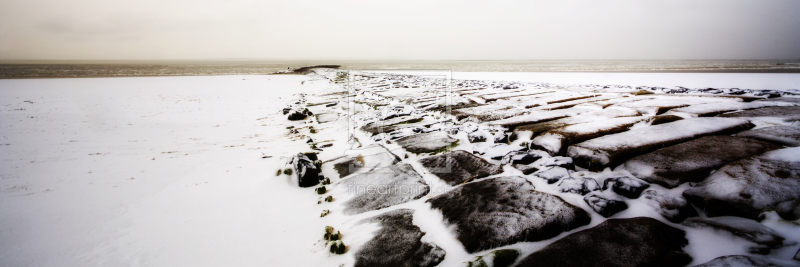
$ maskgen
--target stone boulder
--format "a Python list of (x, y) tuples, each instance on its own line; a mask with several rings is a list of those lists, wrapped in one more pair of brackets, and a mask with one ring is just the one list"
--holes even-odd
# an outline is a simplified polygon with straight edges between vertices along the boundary
[(774, 117), (781, 118), (788, 121), (793, 121), (800, 120), (800, 106), (788, 106), (784, 107), (768, 107), (756, 109), (747, 110), (739, 112), (729, 113), (720, 115), (719, 117), (739, 118), (744, 117)]
[(600, 194), (592, 193), (584, 197), (584, 201), (596, 212), (606, 218), (610, 217), (617, 213), (627, 209), (628, 207), (624, 201), (620, 200), (611, 199), (606, 197), (601, 196)]
[(796, 126), (771, 126), (742, 132), (736, 135), (738, 137), (745, 137), (757, 139), (776, 143), (787, 146), (800, 146), (800, 127)]
[(766, 248), (767, 250), (782, 247), (786, 239), (770, 228), (762, 224), (752, 220), (735, 217), (719, 217), (717, 218), (689, 218), (681, 224), (694, 228), (706, 228), (730, 234), (739, 237)]
[(554, 184), (562, 179), (571, 177), (570, 174), (570, 170), (556, 166), (545, 168), (534, 173), (533, 175), (540, 178), (544, 179), (550, 184)]
[(741, 255), (731, 255), (727, 256), (723, 256), (702, 264), (693, 267), (780, 267), (780, 265), (777, 265), (765, 260), (754, 257)]
[(344, 215), (352, 215), (374, 210), (377, 210), (395, 205), (405, 203), (422, 197), (428, 193), (430, 189), (421, 176), (408, 164), (399, 164), (373, 170), (365, 173), (356, 174), (349, 178), (340, 181), (337, 185), (346, 187), (347, 193), (354, 196), (344, 203)]
[(292, 158), (291, 163), (295, 174), (297, 174), (298, 180), (298, 185), (301, 187), (312, 187), (320, 183), (321, 177), (321, 170), (317, 166), (307, 155), (302, 153), (299, 153)]
[(679, 195), (674, 196), (664, 191), (651, 189), (644, 192), (642, 198), (644, 202), (659, 212), (667, 220), (674, 223), (679, 223), (690, 217), (696, 217), (698, 214), (685, 198)]
[(421, 159), (420, 162), (426, 169), (450, 185), (455, 185), (492, 175), (498, 174), (503, 172), (502, 166), (492, 164), (487, 161), (468, 152), (461, 150), (457, 150), (452, 152), (429, 157)]
[(408, 151), (416, 154), (422, 153), (439, 152), (444, 150), (457, 144), (458, 140), (451, 137), (444, 132), (438, 131), (434, 132), (414, 135), (401, 138), (397, 140), (398, 144)]
[(600, 190), (600, 186), (594, 178), (588, 177), (580, 177), (576, 178), (567, 178), (562, 180), (558, 185), (560, 192), (565, 193), (573, 193), (583, 195), (585, 195), (590, 192)]
[(301, 109), (294, 109), (290, 111), (289, 110), (288, 120), (289, 120), (293, 121), (306, 119), (309, 116), (314, 114), (307, 109), (299, 110)]
[(505, 156), (503, 156), (501, 160), (501, 164), (524, 165), (530, 164), (542, 158), (542, 155), (528, 151), (521, 151), (512, 151), (508, 152)]
[(556, 236), (563, 232), (588, 224), (590, 220), (589, 215), (583, 210), (566, 202), (559, 197), (534, 190), (534, 186), (523, 177), (500, 177), (482, 180), (462, 185), (428, 200), (432, 208), (441, 211), (446, 224), (452, 228), (457, 238), (470, 253), (494, 248), (519, 242), (545, 240)]
[(625, 176), (619, 177), (608, 178), (604, 180), (603, 185), (603, 190), (612, 189), (612, 191), (622, 196), (632, 199), (637, 199), (645, 189), (649, 188), (651, 186), (646, 182), (632, 177)]
[(769, 152), (759, 156), (735, 161), (726, 165), (697, 185), (686, 190), (683, 194), (691, 203), (704, 210), (709, 217), (724, 216), (737, 216), (752, 219), (757, 219), (760, 213), (769, 210), (775, 210), (783, 219), (792, 220), (800, 219), (800, 156), (800, 148), (787, 148)]
[(416, 266), (430, 267), (438, 265), (444, 258), (446, 254), (444, 250), (435, 244), (423, 242), (422, 238), (426, 233), (421, 231), (419, 227), (413, 224), (413, 210), (407, 209), (400, 209), (363, 220), (359, 223), (380, 223), (380, 229), (376, 232), (374, 237), (365, 243), (360, 250), (355, 253), (355, 267), (379, 266), (405, 266), (409, 267)]
[(545, 266), (615, 267), (630, 266), (685, 266), (691, 262), (692, 258), (681, 249), (688, 244), (684, 231), (674, 228), (655, 219), (643, 217), (626, 219), (610, 219), (594, 227), (571, 234), (523, 258), (516, 266), (522, 267)]
[(620, 167), (625, 169), (638, 178), (670, 188), (675, 187), (685, 182), (697, 182), (707, 177), (710, 173), (723, 165), (736, 160), (762, 154), (768, 151), (783, 148), (777, 144), (748, 138), (719, 135), (703, 137), (683, 143), (657, 150), (653, 152), (635, 157), (627, 161)]

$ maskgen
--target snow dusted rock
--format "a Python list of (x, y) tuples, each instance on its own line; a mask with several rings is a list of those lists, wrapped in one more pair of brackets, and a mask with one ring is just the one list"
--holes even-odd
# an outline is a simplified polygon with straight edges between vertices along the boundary
[(650, 121), (651, 125), (657, 125), (676, 121), (684, 119), (682, 117), (674, 115), (656, 115), (658, 116), (653, 116), (651, 120)]
[(728, 256), (723, 256), (702, 264), (693, 267), (780, 267), (780, 265), (776, 265), (765, 260), (759, 259), (759, 258), (741, 255), (732, 255)]
[(492, 175), (498, 174), (503, 172), (502, 167), (488, 162), (484, 159), (475, 156), (468, 152), (461, 150), (457, 150), (452, 152), (429, 157), (421, 159), (420, 162), (426, 169), (450, 185), (455, 185)]
[(665, 191), (649, 189), (643, 193), (643, 201), (650, 206), (659, 211), (660, 214), (666, 219), (674, 223), (679, 223), (690, 217), (696, 217), (698, 214), (685, 198), (679, 195), (674, 196)]
[(477, 132), (469, 133), (468, 135), (468, 139), (470, 142), (471, 143), (486, 142), (488, 133), (481, 131), (475, 131)]
[(751, 219), (757, 219), (762, 211), (775, 210), (782, 217), (789, 220), (794, 220), (800, 218), (800, 156), (800, 148), (786, 148), (769, 152), (760, 156), (739, 160), (726, 165), (697, 185), (684, 191), (683, 195), (693, 204), (703, 209), (709, 217), (722, 216), (738, 216)]
[(325, 113), (319, 113), (315, 115), (317, 122), (321, 123), (325, 123), (335, 121), (339, 118), (339, 114), (334, 112), (329, 112)]
[(421, 122), (423, 118), (412, 116), (404, 116), (390, 119), (376, 121), (368, 124), (362, 127), (361, 126), (361, 130), (370, 133), (374, 135), (380, 133), (388, 133), (393, 132), (402, 128), (405, 128), (413, 126), (412, 124)]
[(544, 167), (549, 167), (556, 166), (571, 170), (575, 170), (575, 167), (572, 158), (566, 157), (550, 157), (546, 158), (542, 158), (535, 162), (535, 164)]
[(723, 165), (736, 160), (762, 154), (768, 151), (782, 148), (782, 146), (773, 143), (741, 137), (721, 136), (707, 136), (683, 143), (668, 147), (646, 154), (634, 157), (626, 162), (621, 166), (635, 176), (646, 181), (659, 184), (668, 188), (673, 188), (685, 182), (697, 182), (707, 177), (710, 173)]
[(790, 106), (788, 107), (768, 107), (743, 111), (739, 112), (729, 113), (720, 115), (719, 117), (737, 118), (746, 117), (775, 117), (782, 118), (786, 120), (791, 121), (800, 120), (800, 106)]
[(298, 120), (302, 120), (313, 114), (308, 109), (298, 110), (300, 109), (295, 109), (290, 111), (288, 116), (288, 120), (294, 121)]
[(521, 171), (524, 175), (527, 175), (535, 172), (539, 170), (537, 167), (531, 165), (513, 164), (512, 166), (517, 169)]
[(516, 164), (525, 165), (530, 164), (543, 157), (541, 155), (535, 152), (527, 151), (510, 151), (501, 159), (501, 164)]
[(692, 258), (683, 251), (682, 247), (688, 244), (684, 231), (674, 228), (655, 219), (644, 217), (638, 217), (629, 219), (610, 219), (590, 229), (582, 230), (567, 236), (523, 258), (516, 266), (523, 267), (543, 266), (590, 267), (657, 266), (685, 266), (691, 262)]
[(621, 200), (615, 200), (606, 198), (599, 195), (595, 193), (584, 196), (584, 200), (594, 211), (603, 216), (607, 218), (615, 214), (628, 208), (627, 204)]
[(340, 179), (354, 173), (363, 170), (370, 171), (379, 168), (387, 167), (398, 163), (402, 160), (379, 145), (371, 145), (362, 149), (354, 150), (350, 150), (346, 152), (348, 156), (346, 157), (332, 162), (335, 170), (338, 172)]
[(438, 265), (445, 257), (445, 251), (435, 244), (422, 242), (422, 238), (426, 233), (421, 231), (419, 227), (413, 224), (413, 209), (399, 209), (360, 221), (363, 223), (380, 223), (380, 228), (372, 239), (367, 242), (360, 250), (355, 253), (355, 266), (359, 267), (376, 266), (417, 266), (430, 267)]
[(779, 144), (787, 146), (800, 146), (800, 127), (794, 126), (774, 126), (750, 130), (742, 132), (736, 135), (738, 137), (745, 137), (778, 143)]
[(310, 187), (314, 186), (318, 184), (320, 180), (321, 172), (314, 163), (307, 155), (302, 153), (299, 153), (291, 159), (291, 164), (294, 170), (298, 177), (298, 183), (300, 187)]
[(494, 136), (494, 143), (503, 143), (507, 144), (509, 141), (510, 133), (498, 133), (498, 134)]
[(465, 123), (459, 127), (460, 130), (467, 133), (473, 133), (479, 130), (479, 125), (475, 123), (471, 122), (466, 122), (468, 123)]
[(745, 239), (756, 244), (772, 248), (782, 247), (785, 239), (773, 230), (755, 221), (737, 217), (719, 217), (715, 218), (689, 218), (681, 224), (695, 228), (710, 228), (716, 230), (725, 232)]
[(458, 139), (455, 139), (443, 132), (437, 131), (439, 132), (434, 132), (415, 135), (402, 138), (397, 140), (398, 144), (408, 151), (414, 153), (423, 153), (436, 152), (452, 146), (457, 143)]
[(653, 151), (657, 149), (691, 140), (702, 136), (733, 133), (752, 128), (754, 125), (748, 121), (739, 119), (717, 118), (694, 118), (646, 127), (639, 128), (616, 134), (608, 135), (570, 146), (567, 154), (574, 159), (576, 165), (591, 169), (601, 169), (607, 166), (614, 167), (635, 156)]
[(568, 178), (561, 180), (558, 186), (561, 193), (573, 193), (583, 195), (585, 195), (590, 192), (600, 190), (600, 186), (594, 178), (586, 177), (580, 177), (578, 178)]
[(639, 197), (644, 190), (650, 187), (650, 184), (641, 180), (631, 177), (624, 176), (620, 177), (609, 178), (605, 179), (603, 183), (603, 190), (610, 188), (616, 193), (623, 196), (632, 199), (640, 198)]
[(568, 146), (574, 143), (579, 143), (591, 139), (607, 135), (626, 131), (636, 123), (648, 120), (648, 117), (620, 117), (622, 118), (602, 119), (591, 122), (576, 124), (555, 129), (546, 132), (534, 138), (531, 142), (531, 147), (546, 151), (552, 155), (562, 155), (566, 154)]
[(482, 180), (461, 185), (448, 192), (428, 200), (432, 207), (441, 211), (447, 225), (452, 226), (457, 238), (470, 253), (524, 241), (535, 241), (549, 239), (561, 233), (589, 223), (590, 219), (585, 211), (564, 201), (560, 197), (536, 191), (531, 183), (522, 177), (501, 177)]
[(408, 164), (400, 164), (373, 170), (369, 172), (358, 174), (339, 182), (340, 186), (346, 186), (348, 194), (356, 195), (345, 203), (344, 214), (351, 215), (384, 208), (421, 198), (429, 192), (429, 187), (418, 173)]
[(395, 105), (391, 106), (388, 106), (382, 109), (381, 114), (383, 120), (391, 119), (391, 118), (407, 116), (411, 115), (414, 111), (414, 107), (410, 105)]
[(544, 179), (550, 184), (555, 183), (564, 178), (570, 178), (570, 171), (562, 167), (555, 166), (543, 169), (534, 173), (534, 175), (540, 178)]
[(519, 258), (520, 252), (514, 249), (503, 249), (499, 250), (495, 250), (488, 254), (481, 256), (476, 257), (473, 261), (466, 262), (466, 267), (486, 267), (490, 266), (495, 267), (508, 267), (512, 265)]

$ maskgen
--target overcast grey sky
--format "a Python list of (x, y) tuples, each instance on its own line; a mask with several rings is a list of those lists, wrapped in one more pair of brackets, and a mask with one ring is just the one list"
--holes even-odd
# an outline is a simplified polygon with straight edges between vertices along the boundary
[(555, 1), (472, 1), (435, 1), (413, 0), (398, 1), (220, 0), (0, 0), (0, 59), (212, 59), (235, 58), (280, 59), (401, 59), (410, 60), (435, 59), (800, 59), (800, 0), (725, 0)]

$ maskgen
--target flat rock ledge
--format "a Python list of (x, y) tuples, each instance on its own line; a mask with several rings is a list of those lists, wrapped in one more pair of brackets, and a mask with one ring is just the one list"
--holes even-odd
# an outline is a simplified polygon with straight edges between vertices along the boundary
[(446, 224), (452, 226), (457, 238), (468, 252), (472, 253), (524, 241), (535, 241), (549, 239), (563, 232), (588, 224), (590, 220), (589, 215), (582, 209), (566, 202), (559, 197), (534, 190), (534, 186), (523, 177), (497, 177), (468, 183), (428, 200), (433, 209), (441, 210)]
[(420, 162), (426, 169), (450, 185), (456, 185), (476, 179), (483, 178), (492, 175), (498, 174), (503, 172), (502, 167), (491, 163), (468, 152), (460, 150), (421, 159)]
[(769, 210), (775, 210), (783, 219), (792, 220), (800, 219), (800, 156), (800, 148), (786, 148), (769, 152), (759, 156), (735, 161), (724, 166), (695, 187), (687, 189), (683, 194), (691, 203), (704, 210), (709, 217), (724, 216), (737, 216), (757, 220), (760, 213)]
[(380, 266), (389, 266), (410, 267), (415, 266), (430, 267), (438, 265), (445, 257), (445, 251), (437, 245), (423, 242), (422, 238), (426, 233), (421, 231), (419, 227), (413, 224), (413, 210), (407, 209), (399, 209), (360, 221), (363, 223), (379, 223), (381, 228), (360, 250), (355, 253), (355, 267)]
[(516, 266), (522, 267), (535, 266), (596, 266), (600, 267), (617, 266), (684, 266), (690, 263), (693, 259), (681, 249), (688, 243), (683, 230), (677, 229), (652, 218), (644, 217), (639, 217), (628, 219), (610, 219), (594, 227), (571, 234), (523, 258)]
[(416, 154), (423, 153), (437, 152), (450, 147), (458, 141), (458, 139), (453, 138), (443, 132), (439, 131), (438, 132), (434, 132), (414, 135), (401, 138), (397, 140), (398, 144), (408, 151)]
[(408, 164), (398, 164), (364, 173), (355, 175), (339, 182), (339, 186), (346, 186), (348, 194), (352, 194), (356, 196), (345, 202), (344, 215), (352, 215), (374, 210), (376, 210), (411, 201), (422, 197), (428, 193), (430, 189), (421, 176)]

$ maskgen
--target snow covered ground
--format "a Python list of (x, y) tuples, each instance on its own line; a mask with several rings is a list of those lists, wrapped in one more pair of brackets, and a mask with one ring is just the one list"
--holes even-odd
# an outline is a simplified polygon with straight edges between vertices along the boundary
[[(718, 74), (566, 74), (552, 79), (529, 73), (453, 73), (453, 79), (470, 79), (450, 88), (457, 95), (441, 96), (444, 86), (437, 81), (404, 76), (376, 76), (355, 84), (364, 89), (348, 98), (339, 72), (323, 71), (316, 75), (48, 79), (0, 80), (0, 262), (2, 266), (345, 266), (358, 265), (357, 256), (382, 228), (378, 223), (361, 221), (392, 210), (411, 209), (416, 230), (407, 233), (424, 232), (421, 242), (439, 247), (445, 254), (438, 266), (455, 266), (491, 252), (492, 248), (470, 253), (454, 232), (458, 215), (443, 216), (442, 207), (432, 208), (430, 198), (462, 201), (449, 193), (455, 189), (419, 163), (432, 153), (410, 153), (396, 140), (422, 132), (448, 133), (456, 142), (444, 147), (471, 152), (489, 164), (509, 163), (495, 157), (526, 147), (534, 136), (522, 132), (511, 142), (495, 139), (510, 131), (498, 123), (476, 119), (472, 115), (497, 114), (510, 110), (526, 114), (509, 119), (537, 125), (536, 119), (551, 115), (560, 126), (585, 129), (572, 119), (591, 115), (595, 124), (637, 114), (648, 119), (629, 128), (646, 130), (667, 109), (709, 103), (688, 96), (668, 95), (665, 88), (644, 88), (656, 93), (638, 96), (636, 86), (705, 88), (718, 86), (723, 94), (736, 94), (731, 88), (754, 89), (800, 89), (800, 74), (730, 74), (731, 80)], [(543, 171), (525, 175), (518, 165), (504, 164), (501, 173), (466, 181), (489, 183), (493, 177), (523, 176), (537, 191), (564, 199), (542, 206), (571, 205), (586, 212), (589, 220), (543, 240), (516, 242), (489, 247), (519, 250), (520, 259), (572, 234), (598, 226), (609, 218), (593, 210), (580, 194), (562, 192), (559, 183), (548, 183), (543, 174), (560, 170), (576, 179), (612, 181), (626, 170), (563, 169), (573, 161), (567, 157), (552, 157), (541, 151), (533, 153), (544, 160), (525, 164)], [(648, 216), (685, 232), (688, 244), (683, 248), (692, 258), (691, 267), (727, 255), (751, 255), (752, 242), (718, 230), (671, 223), (647, 195), (629, 200), (613, 189), (592, 188), (594, 196), (626, 202), (628, 208), (610, 216), (614, 219)], [(384, 183), (385, 166), (400, 163), (418, 174), (430, 191), (417, 200), (395, 195), (389, 207), (346, 215), (344, 209), (355, 199), (346, 182), (352, 177)], [(782, 246), (772, 248), (768, 256), (754, 255), (782, 265), (800, 265), (792, 259), (800, 246), (798, 220), (788, 221), (768, 211), (761, 223), (785, 238)], [(299, 188), (296, 175), (275, 174), (292, 166), (287, 164), (296, 153), (317, 151), (323, 174), (333, 182), (322, 196), (313, 188)], [(410, 117), (392, 118), (396, 132), (372, 135), (358, 129), (368, 122), (380, 123), (387, 113), (379, 108), (397, 103), (415, 107)], [(347, 250), (343, 255), (331, 254), (322, 234), (328, 224), (342, 233)], [(480, 106), (461, 121), (437, 110), (447, 103)], [(677, 197), (691, 186), (687, 183), (671, 189), (652, 183), (653, 199)], [(306, 108), (318, 116), (291, 122), (281, 110), (288, 105)], [(351, 157), (366, 167), (341, 177), (334, 164)], [(797, 126), (796, 122), (771, 118), (753, 121), (757, 129), (777, 125)], [(712, 98), (735, 107), (770, 106), (743, 104), (739, 98)], [(766, 102), (758, 91), (747, 91), (742, 99)], [(538, 82), (594, 85), (584, 87), (531, 84)], [(675, 114), (687, 121), (695, 118), (687, 111)], [(688, 83), (668, 84), (679, 75)], [(784, 158), (792, 158), (796, 149), (783, 151)], [(472, 142), (476, 136), (488, 137), (486, 142)], [(321, 199), (327, 195), (334, 199), (330, 204)], [(500, 116), (483, 116), (499, 122)], [(505, 82), (473, 81), (485, 79)], [(331, 212), (320, 218), (322, 210)]]

